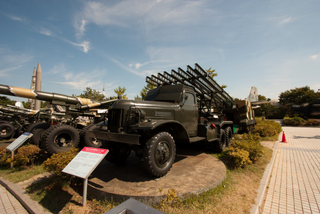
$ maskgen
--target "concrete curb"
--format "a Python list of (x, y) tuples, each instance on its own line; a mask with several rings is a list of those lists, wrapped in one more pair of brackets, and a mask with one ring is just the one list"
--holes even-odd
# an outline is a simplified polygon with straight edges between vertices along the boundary
[(39, 205), (36, 201), (32, 200), (25, 190), (20, 186), (19, 185), (6, 180), (0, 177), (0, 184), (8, 190), (21, 204), (30, 214), (50, 214), (50, 212), (49, 212)]
[(261, 213), (262, 209), (263, 202), (264, 202), (267, 190), (268, 182), (269, 184), (270, 177), (273, 167), (275, 161), (275, 157), (277, 152), (278, 144), (279, 146), (279, 141), (276, 141), (276, 142), (273, 148), (273, 152), (272, 157), (270, 161), (265, 170), (262, 180), (260, 181), (260, 185), (259, 187), (257, 196), (255, 200), (255, 203), (251, 209), (250, 214), (257, 214)]

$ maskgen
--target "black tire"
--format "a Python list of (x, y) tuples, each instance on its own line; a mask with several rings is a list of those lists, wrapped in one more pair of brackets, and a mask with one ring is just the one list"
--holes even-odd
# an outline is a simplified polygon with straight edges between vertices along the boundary
[(233, 134), (232, 131), (231, 127), (227, 127), (225, 130), (226, 138), (226, 146), (230, 146), (232, 143)]
[(5, 123), (1, 123), (0, 126), (0, 139), (6, 139), (11, 138), (15, 131), (15, 130), (14, 126), (7, 122), (3, 122)]
[(49, 123), (39, 122), (40, 123), (35, 123), (31, 131), (31, 133), (34, 135), (30, 138), (30, 142), (35, 145), (42, 146), (41, 144), (41, 140), (44, 133), (48, 128), (50, 128), (51, 125)]
[(103, 147), (109, 150), (109, 151), (107, 155), (106, 156), (106, 160), (107, 160), (112, 163), (118, 165), (123, 165), (126, 163), (127, 159), (131, 153), (131, 150), (127, 144), (118, 143), (114, 142), (106, 142), (104, 143), (105, 147)]
[(92, 123), (85, 127), (80, 131), (80, 146), (82, 147), (89, 146), (87, 147), (101, 148), (102, 146), (102, 142), (104, 141), (95, 138), (91, 138), (86, 135), (86, 131), (90, 130), (91, 131), (98, 131), (100, 130), (100, 126), (101, 125)]
[(226, 146), (226, 135), (224, 130), (222, 128), (220, 131), (220, 139), (216, 144), (216, 150), (218, 153), (222, 153), (225, 150)]
[(149, 139), (146, 143), (143, 154), (143, 161), (146, 168), (151, 175), (157, 177), (161, 177), (167, 174), (169, 170), (170, 170), (174, 162), (176, 154), (176, 148), (174, 140), (172, 136), (167, 132), (160, 132)]
[(46, 130), (42, 137), (41, 142), (44, 147), (48, 152), (52, 154), (61, 152), (66, 151), (70, 148), (75, 147), (76, 149), (79, 145), (80, 137), (78, 131), (78, 130), (71, 126), (63, 124), (59, 124), (61, 125), (55, 125)]

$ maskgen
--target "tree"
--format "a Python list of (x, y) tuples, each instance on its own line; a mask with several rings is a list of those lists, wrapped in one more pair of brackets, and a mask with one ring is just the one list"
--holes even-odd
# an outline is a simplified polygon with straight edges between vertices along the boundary
[(84, 98), (90, 99), (96, 101), (101, 101), (105, 100), (105, 95), (102, 94), (98, 91), (94, 89), (92, 89), (89, 87), (87, 87), (83, 94), (80, 94), (79, 97)]
[(126, 90), (126, 88), (125, 87), (121, 88), (120, 85), (118, 88), (114, 89), (114, 91), (117, 95), (117, 96), (122, 98), (123, 99), (128, 99), (126, 96), (126, 94), (124, 94)]
[(291, 89), (281, 93), (279, 97), (279, 103), (281, 106), (292, 105), (300, 105), (305, 103), (309, 103), (318, 98), (320, 98), (320, 93), (313, 90), (311, 90), (309, 86), (299, 88)]
[(219, 74), (215, 73), (214, 74), (215, 70), (216, 69), (212, 70), (211, 71), (211, 66), (210, 68), (206, 70), (210, 77), (213, 78)]
[(11, 105), (15, 105), (15, 103), (16, 101), (11, 100), (5, 96), (0, 96), (0, 105), (5, 106), (9, 105), (7, 104)]
[[(211, 78), (213, 78), (219, 74), (215, 73), (215, 68), (213, 71), (211, 68), (210, 66), (210, 68), (206, 70), (208, 74)], [(221, 85), (221, 88), (225, 88), (228, 86), (224, 85)]]
[(149, 82), (145, 87), (144, 85), (144, 87), (140, 92), (141, 99), (144, 100), (146, 96), (149, 91), (155, 88), (155, 86), (150, 84)]
[[(278, 108), (270, 103), (260, 104), (260, 108), (255, 109), (255, 116), (265, 116), (267, 118), (274, 118), (278, 116)], [(258, 100), (260, 101), (264, 101), (268, 99), (266, 97), (262, 95), (258, 95)]]

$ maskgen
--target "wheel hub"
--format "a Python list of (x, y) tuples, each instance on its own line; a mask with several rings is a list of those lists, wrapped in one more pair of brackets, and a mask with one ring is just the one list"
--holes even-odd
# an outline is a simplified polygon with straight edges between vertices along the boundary
[(169, 159), (170, 155), (170, 150), (168, 146), (165, 142), (161, 142), (157, 145), (156, 154), (156, 162), (158, 166), (164, 165)]

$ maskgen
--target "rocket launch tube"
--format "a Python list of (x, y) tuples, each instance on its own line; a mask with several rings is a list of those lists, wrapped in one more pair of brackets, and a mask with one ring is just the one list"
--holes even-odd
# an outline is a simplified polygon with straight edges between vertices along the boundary
[(68, 104), (72, 104), (74, 105), (79, 104), (83, 107), (80, 108), (91, 108), (100, 106), (100, 105), (114, 102), (116, 100), (110, 100), (101, 102), (97, 102), (93, 101), (90, 99), (69, 96), (61, 94), (45, 92), (41, 91), (36, 91), (29, 89), (22, 88), (0, 84), (0, 94), (1, 94), (20, 97), (27, 98), (35, 99), (52, 102), (53, 101), (62, 102)]

